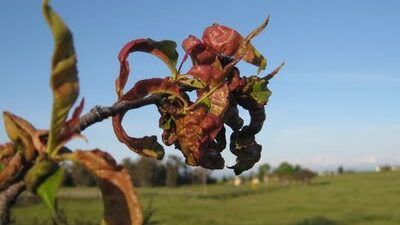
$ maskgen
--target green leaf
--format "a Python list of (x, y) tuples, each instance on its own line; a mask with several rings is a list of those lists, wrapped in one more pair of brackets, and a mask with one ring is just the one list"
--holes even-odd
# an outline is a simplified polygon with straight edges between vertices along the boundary
[(166, 55), (175, 67), (177, 65), (178, 57), (178, 53), (176, 50), (177, 46), (176, 42), (169, 40), (155, 41), (151, 39), (148, 39), (148, 40), (154, 47), (158, 49)]
[(203, 99), (202, 104), (203, 104), (207, 107), (208, 111), (210, 109), (212, 104), (211, 105), (211, 101), (209, 97), (205, 98), (204, 97), (204, 101)]
[(253, 99), (260, 105), (264, 105), (268, 102), (268, 98), (270, 97), (272, 93), (267, 87), (268, 82), (262, 79), (256, 79), (258, 78), (254, 79), (253, 80), (250, 96)]
[(171, 128), (171, 124), (173, 120), (171, 116), (168, 120), (161, 124), (160, 123), (160, 128), (164, 129), (165, 130), (169, 130)]
[[(261, 71), (266, 69), (267, 65), (267, 61), (265, 57), (256, 49), (253, 46), (252, 52), (253, 50), (254, 57), (250, 63), (252, 63), (254, 65), (258, 66), (257, 74), (259, 74)], [(246, 60), (246, 58), (243, 59)]]
[(58, 168), (58, 170), (47, 178), (43, 183), (38, 186), (36, 194), (41, 198), (43, 202), (50, 210), (54, 218), (57, 214), (56, 201), (56, 195), (62, 181), (64, 173), (64, 169), (62, 168)]
[(192, 75), (180, 75), (179, 79), (178, 80), (179, 84), (180, 84), (191, 87), (197, 89), (202, 89), (206, 86), (199, 78), (191, 76)]
[(52, 32), (55, 44), (55, 47), (52, 60), (50, 83), (53, 93), (53, 100), (52, 115), (47, 148), (47, 153), (55, 153), (59, 149), (55, 149), (58, 144), (58, 137), (63, 124), (66, 120), (68, 113), (78, 96), (79, 90), (78, 74), (76, 65), (77, 61), (73, 43), (73, 39), (72, 34), (57, 13), (55, 13), (49, 5), (49, 0), (43, 0), (43, 13), (48, 25)]
[(265, 104), (268, 100), (269, 96), (270, 98), (271, 92), (269, 91), (261, 91), (259, 92), (254, 92), (250, 94), (253, 99), (257, 101), (257, 103), (261, 105)]

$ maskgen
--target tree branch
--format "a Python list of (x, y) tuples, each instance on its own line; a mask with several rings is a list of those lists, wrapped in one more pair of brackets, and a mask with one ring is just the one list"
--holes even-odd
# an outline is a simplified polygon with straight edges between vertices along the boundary
[(114, 103), (112, 106), (104, 107), (100, 106), (96, 106), (93, 108), (86, 114), (80, 117), (79, 123), (74, 129), (79, 132), (82, 131), (93, 124), (101, 121), (122, 112), (125, 112), (131, 109), (135, 109), (147, 105), (153, 104), (157, 104), (163, 95), (161, 94), (154, 94), (154, 95), (135, 101), (123, 101)]
[(10, 222), (10, 210), (11, 208), (14, 204), (18, 197), (25, 189), (25, 185), (24, 181), (20, 181), (12, 185), (5, 190), (0, 193), (0, 225), (8, 225)]

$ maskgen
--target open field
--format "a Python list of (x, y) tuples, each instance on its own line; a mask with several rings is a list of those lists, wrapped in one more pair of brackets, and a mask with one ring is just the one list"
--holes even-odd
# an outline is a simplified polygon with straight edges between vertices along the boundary
[[(202, 186), (197, 186), (177, 188), (154, 188), (139, 189), (145, 209), (152, 198), (154, 212), (154, 219), (165, 225), (260, 225), (400, 225), (400, 172), (389, 172), (387, 173), (366, 173), (348, 174), (331, 177), (317, 177), (310, 186), (301, 185), (277, 186), (260, 186), (253, 191), (248, 185), (237, 188), (230, 185), (215, 185), (207, 187), (207, 194), (203, 194)], [(99, 224), (102, 210), (102, 204), (96, 189), (76, 189), (62, 189), (60, 194), (61, 198), (60, 202), (71, 224)], [(17, 225), (50, 224), (44, 222), (50, 219), (45, 207), (41, 204), (19, 202), (13, 211), (13, 217)]]

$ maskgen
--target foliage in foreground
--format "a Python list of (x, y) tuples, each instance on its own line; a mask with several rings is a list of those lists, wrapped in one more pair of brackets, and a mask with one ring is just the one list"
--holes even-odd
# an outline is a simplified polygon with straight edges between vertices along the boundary
[[(266, 87), (270, 79), (279, 72), (283, 64), (266, 76), (241, 76), (236, 64), (242, 60), (258, 67), (257, 74), (266, 68), (266, 60), (250, 42), (256, 36), (267, 26), (269, 18), (248, 35), (244, 37), (234, 30), (223, 25), (215, 24), (205, 29), (201, 40), (191, 35), (182, 44), (185, 53), (180, 66), (176, 68), (178, 57), (175, 42), (167, 40), (137, 39), (126, 44), (119, 53), (120, 72), (115, 84), (118, 100), (113, 106), (106, 108), (95, 108), (88, 114), (81, 116), (84, 105), (83, 99), (68, 118), (69, 113), (79, 96), (79, 83), (76, 63), (77, 59), (74, 47), (72, 34), (58, 15), (50, 8), (48, 0), (43, 0), (43, 14), (52, 32), (55, 44), (51, 67), (50, 85), (53, 93), (52, 113), (49, 130), (39, 130), (22, 118), (8, 112), (4, 112), (5, 128), (11, 142), (0, 146), (1, 159), (0, 189), (8, 206), (22, 189), (15, 192), (13, 198), (8, 198), (11, 192), (4, 192), (17, 184), (40, 197), (50, 210), (55, 223), (62, 224), (68, 223), (57, 208), (56, 194), (63, 177), (63, 170), (59, 164), (64, 161), (73, 161), (82, 165), (95, 176), (101, 191), (104, 204), (102, 224), (143, 224), (143, 217), (137, 194), (131, 183), (131, 179), (126, 169), (116, 163), (111, 155), (98, 149), (87, 151), (69, 149), (64, 145), (73, 138), (81, 136), (80, 132), (92, 124), (112, 116), (113, 129), (119, 141), (125, 144), (133, 151), (143, 156), (159, 159), (164, 157), (164, 149), (154, 136), (147, 136), (140, 138), (131, 137), (125, 131), (122, 125), (123, 117), (128, 110), (155, 103), (161, 116), (158, 124), (163, 130), (162, 139), (165, 145), (173, 145), (182, 152), (188, 165), (199, 166), (210, 169), (222, 169), (225, 165), (221, 153), (227, 146), (224, 123), (231, 128), (233, 132), (230, 138), (230, 151), (237, 156), (236, 164), (231, 167), (237, 175), (249, 169), (260, 159), (261, 147), (256, 141), (255, 136), (262, 128), (265, 118), (265, 107), (272, 92)], [(149, 53), (161, 59), (169, 68), (172, 75), (164, 78), (152, 78), (139, 81), (128, 91), (124, 91), (130, 71), (128, 59), (129, 54), (137, 51)], [(245, 126), (238, 112), (238, 104), (250, 113), (250, 123)], [(193, 67), (186, 73), (181, 73), (182, 64), (190, 57)], [(188, 92), (196, 91), (197, 99), (193, 102), (189, 97)], [(0, 216), (2, 223), (8, 223), (8, 217), (6, 212), (4, 217)]]

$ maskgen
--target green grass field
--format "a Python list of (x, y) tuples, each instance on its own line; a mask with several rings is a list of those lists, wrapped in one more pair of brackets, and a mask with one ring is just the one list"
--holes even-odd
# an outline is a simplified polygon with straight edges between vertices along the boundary
[[(207, 194), (203, 194), (203, 190), (201, 186), (174, 188), (158, 188), (140, 189), (142, 201), (145, 209), (152, 198), (152, 206), (155, 211), (153, 219), (164, 225), (285, 225), (400, 225), (400, 172), (389, 172), (387, 173), (366, 173), (348, 174), (330, 177), (319, 177), (314, 180), (312, 185), (266, 186), (262, 185), (253, 191), (249, 186), (234, 187), (230, 185), (215, 185), (207, 187)], [(102, 204), (95, 189), (76, 189), (62, 189), (60, 203), (71, 224), (99, 224), (102, 211)], [(17, 225), (49, 224), (49, 216), (43, 204), (25, 203), (21, 202), (13, 210), (13, 219)]]

